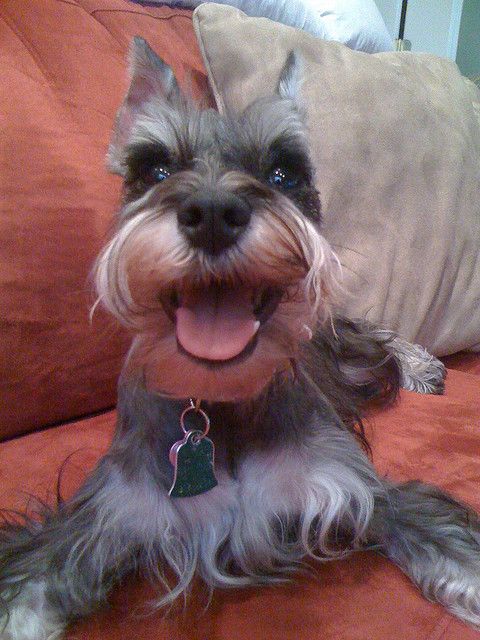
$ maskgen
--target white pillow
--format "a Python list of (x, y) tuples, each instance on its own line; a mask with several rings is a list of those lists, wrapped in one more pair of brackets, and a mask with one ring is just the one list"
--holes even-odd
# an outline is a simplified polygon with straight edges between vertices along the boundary
[(325, 39), (341, 42), (353, 49), (373, 53), (393, 50), (393, 42), (374, 0), (304, 0), (304, 5), (309, 5), (321, 21), (327, 35)]
[[(217, 4), (229, 5), (237, 8), (252, 17), (265, 17), (283, 24), (301, 29), (319, 38), (341, 42), (353, 49), (373, 53), (393, 50), (393, 43), (374, 0), (216, 0)], [(205, 0), (148, 0), (156, 3), (175, 7), (194, 8), (205, 3)], [(132, 0), (141, 4), (143, 0)]]

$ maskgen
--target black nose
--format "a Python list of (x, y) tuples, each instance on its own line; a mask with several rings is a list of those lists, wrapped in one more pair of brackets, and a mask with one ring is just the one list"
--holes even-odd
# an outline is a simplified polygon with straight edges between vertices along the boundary
[(202, 192), (195, 194), (188, 199), (178, 213), (178, 221), (180, 229), (194, 247), (200, 248), (212, 255), (217, 255), (235, 243), (248, 226), (252, 212), (250, 205), (242, 198), (233, 194), (223, 194)]

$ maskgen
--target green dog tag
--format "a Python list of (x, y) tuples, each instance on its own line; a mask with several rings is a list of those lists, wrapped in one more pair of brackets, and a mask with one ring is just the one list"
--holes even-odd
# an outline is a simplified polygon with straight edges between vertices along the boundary
[(214, 472), (214, 443), (199, 430), (191, 430), (186, 432), (184, 438), (173, 445), (170, 451), (170, 461), (174, 467), (174, 480), (169, 492), (169, 497), (192, 497), (208, 491), (218, 485)]

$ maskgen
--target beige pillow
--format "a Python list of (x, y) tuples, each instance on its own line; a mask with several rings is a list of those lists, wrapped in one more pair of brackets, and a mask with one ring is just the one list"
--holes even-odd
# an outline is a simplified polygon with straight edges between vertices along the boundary
[(299, 50), (304, 60), (302, 99), (306, 108), (317, 182), (323, 206), (324, 234), (336, 251), (344, 267), (345, 284), (350, 294), (343, 310), (349, 317), (363, 317), (399, 332), (405, 339), (420, 343), (439, 356), (465, 349), (480, 350), (480, 93), (473, 83), (463, 79), (454, 63), (428, 54), (394, 53), (367, 54), (351, 50), (340, 44), (323, 41), (300, 31), (260, 18), (250, 18), (234, 8), (206, 3), (195, 10), (194, 25), (219, 110), (241, 110), (256, 98), (274, 92), (280, 71), (290, 50)]

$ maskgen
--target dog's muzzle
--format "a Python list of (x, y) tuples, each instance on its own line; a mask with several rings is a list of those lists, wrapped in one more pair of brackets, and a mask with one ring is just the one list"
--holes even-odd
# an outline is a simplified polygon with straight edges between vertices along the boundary
[(252, 209), (246, 200), (232, 193), (219, 193), (206, 191), (196, 193), (188, 198), (178, 213), (178, 222), (180, 230), (194, 248), (204, 250), (208, 255), (216, 256), (236, 243), (248, 226), (252, 215)]

